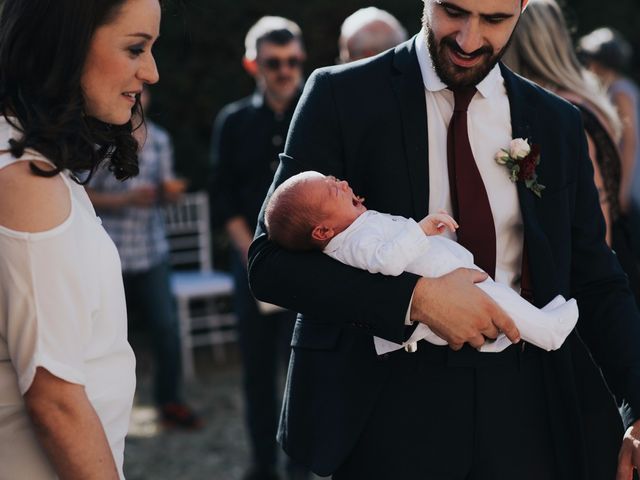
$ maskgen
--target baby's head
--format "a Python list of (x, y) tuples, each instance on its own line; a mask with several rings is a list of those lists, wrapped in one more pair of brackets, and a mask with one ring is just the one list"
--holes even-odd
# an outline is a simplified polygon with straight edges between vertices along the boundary
[(307, 171), (289, 178), (276, 189), (269, 200), (265, 212), (265, 223), (270, 239), (282, 247), (292, 250), (321, 250), (336, 235), (344, 230), (361, 214), (366, 211), (362, 198), (356, 196), (346, 181), (341, 181), (331, 176), (325, 176), (315, 171)]

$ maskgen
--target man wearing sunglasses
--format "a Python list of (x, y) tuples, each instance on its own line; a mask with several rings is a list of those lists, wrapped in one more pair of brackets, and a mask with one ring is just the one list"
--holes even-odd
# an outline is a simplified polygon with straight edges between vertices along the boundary
[[(269, 480), (279, 478), (276, 471), (278, 447), (275, 440), (280, 406), (277, 383), (278, 374), (287, 366), (295, 313), (263, 304), (258, 306), (249, 289), (246, 270), (248, 249), (253, 237), (260, 208), (278, 165), (278, 155), (283, 149), (290, 121), (302, 88), (302, 68), (305, 56), (301, 30), (294, 22), (281, 17), (266, 16), (260, 19), (246, 34), (243, 65), (246, 71), (255, 78), (257, 87), (254, 94), (224, 107), (215, 121), (212, 142), (213, 175), (210, 188), (211, 208), (214, 224), (225, 228), (233, 246), (232, 262), (235, 281), (234, 307), (239, 320), (239, 336), (244, 372), (244, 390), (248, 430), (252, 449), (252, 465), (244, 478), (248, 480)], [(288, 480), (308, 478), (308, 473), (290, 462), (287, 467)]]

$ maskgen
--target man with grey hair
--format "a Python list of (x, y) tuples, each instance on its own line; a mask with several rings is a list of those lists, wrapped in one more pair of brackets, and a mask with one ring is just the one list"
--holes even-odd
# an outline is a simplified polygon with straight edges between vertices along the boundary
[(395, 46), (407, 39), (407, 33), (405, 29), (395, 17), (388, 12), (374, 7), (366, 7), (358, 10), (346, 18), (341, 27), (341, 32), (339, 40), (340, 62), (345, 63), (375, 55)]
[[(232, 244), (232, 267), (235, 283), (234, 308), (238, 318), (239, 341), (242, 356), (245, 408), (252, 454), (252, 465), (244, 480), (277, 480), (278, 449), (275, 439), (280, 402), (278, 377), (288, 360), (295, 313), (284, 310), (276, 310), (257, 303), (250, 292), (247, 280), (247, 251), (252, 240), (260, 207), (272, 179), (302, 85), (302, 68), (305, 57), (301, 31), (297, 24), (283, 17), (265, 16), (258, 20), (248, 31), (245, 41), (246, 50), (242, 62), (245, 69), (256, 81), (256, 90), (253, 95), (232, 103), (223, 108), (215, 121), (212, 144), (213, 171), (210, 192), (212, 217), (215, 225), (225, 228)], [(288, 479), (304, 479), (309, 475), (290, 461), (287, 466)]]

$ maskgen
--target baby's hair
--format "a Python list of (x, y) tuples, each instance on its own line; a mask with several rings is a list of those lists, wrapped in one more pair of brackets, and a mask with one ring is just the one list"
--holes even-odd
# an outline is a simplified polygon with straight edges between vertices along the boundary
[(315, 226), (321, 222), (322, 218), (321, 205), (314, 201), (307, 193), (304, 188), (305, 180), (317, 172), (304, 172), (288, 179), (275, 189), (265, 208), (265, 223), (269, 238), (278, 245), (289, 250), (300, 251), (323, 249), (324, 243), (314, 239), (311, 234)]

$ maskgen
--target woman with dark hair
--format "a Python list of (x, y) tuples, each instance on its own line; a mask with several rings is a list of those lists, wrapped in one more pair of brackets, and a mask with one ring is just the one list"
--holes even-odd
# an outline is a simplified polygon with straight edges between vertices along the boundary
[(14, 479), (121, 479), (124, 444), (135, 387), (135, 359), (126, 338), (126, 312), (119, 259), (115, 248), (100, 223), (78, 178), (90, 175), (104, 160), (117, 178), (124, 179), (137, 173), (137, 144), (131, 131), (143, 122), (139, 99), (143, 85), (157, 82), (159, 76), (150, 50), (159, 33), (160, 0), (4, 0), (0, 20), (0, 244), (0, 477)]

